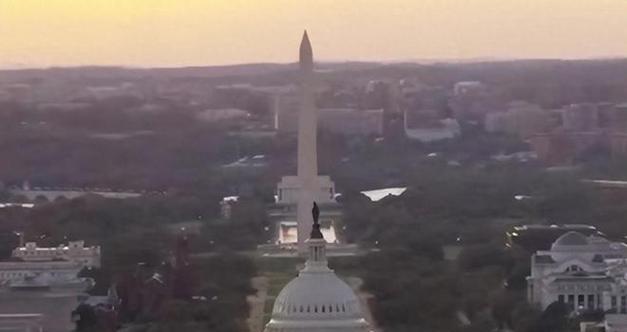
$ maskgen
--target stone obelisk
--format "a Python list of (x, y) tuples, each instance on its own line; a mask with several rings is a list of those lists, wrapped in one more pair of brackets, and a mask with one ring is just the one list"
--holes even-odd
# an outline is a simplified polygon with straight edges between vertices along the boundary
[(306, 30), (302, 38), (299, 55), (300, 75), (301, 82), (300, 83), (301, 102), (298, 121), (298, 141), (297, 176), (300, 183), (300, 187), (297, 205), (297, 221), (298, 227), (297, 231), (298, 245), (298, 249), (300, 253), (306, 253), (307, 249), (305, 242), (312, 227), (313, 222), (311, 218), (311, 208), (313, 203), (316, 199), (316, 194), (319, 190), (318, 185), (317, 152), (317, 117), (314, 96), (315, 87), (313, 65), (313, 54), (311, 45)]

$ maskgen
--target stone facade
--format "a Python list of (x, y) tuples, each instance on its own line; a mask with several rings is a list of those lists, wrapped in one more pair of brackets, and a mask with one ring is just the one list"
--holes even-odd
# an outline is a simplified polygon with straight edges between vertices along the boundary
[(613, 313), (627, 314), (627, 279), (625, 275), (627, 268), (625, 261), (627, 257), (627, 245), (623, 243), (611, 242), (604, 238), (597, 236), (586, 237), (580, 233), (571, 231), (563, 235), (556, 240), (548, 251), (538, 251), (532, 256), (531, 267), (531, 275), (527, 278), (528, 284), (528, 301), (546, 309), (553, 302), (561, 302), (569, 304), (572, 309), (580, 311), (591, 310), (600, 310)]

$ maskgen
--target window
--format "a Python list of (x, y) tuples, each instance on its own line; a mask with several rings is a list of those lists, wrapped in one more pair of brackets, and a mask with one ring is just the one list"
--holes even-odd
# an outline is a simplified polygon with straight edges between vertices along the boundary
[(616, 309), (617, 307), (617, 297), (615, 296), (611, 296), (611, 309)]
[(576, 265), (570, 265), (570, 266), (566, 268), (565, 272), (582, 272), (584, 271), (580, 266)]
[(569, 296), (568, 294), (568, 301), (567, 301), (568, 303), (570, 308), (573, 309), (574, 309), (575, 305), (575, 300), (574, 295), (570, 294)]
[(564, 295), (560, 295), (562, 294), (558, 295), (558, 302), (563, 303), (564, 303)]
[(582, 308), (584, 307), (585, 297), (584, 295), (578, 295), (577, 298), (577, 308)]

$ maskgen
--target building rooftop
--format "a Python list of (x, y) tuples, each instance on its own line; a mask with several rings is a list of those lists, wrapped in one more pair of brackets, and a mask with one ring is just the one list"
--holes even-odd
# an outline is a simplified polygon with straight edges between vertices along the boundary
[(386, 188), (364, 191), (360, 192), (370, 199), (370, 200), (375, 202), (380, 200), (388, 196), (398, 196), (402, 194), (406, 191), (407, 187), (389, 187), (391, 188)]

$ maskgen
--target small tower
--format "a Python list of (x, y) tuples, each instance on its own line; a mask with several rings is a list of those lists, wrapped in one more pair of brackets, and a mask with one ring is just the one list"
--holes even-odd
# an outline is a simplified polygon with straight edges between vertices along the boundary
[(307, 260), (305, 269), (309, 268), (318, 267), (322, 267), (327, 268), (326, 251), (326, 242), (320, 230), (319, 217), (319, 209), (315, 201), (312, 209), (313, 224), (309, 239), (306, 241), (309, 251), (308, 260)]

